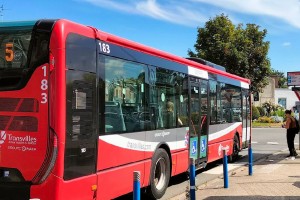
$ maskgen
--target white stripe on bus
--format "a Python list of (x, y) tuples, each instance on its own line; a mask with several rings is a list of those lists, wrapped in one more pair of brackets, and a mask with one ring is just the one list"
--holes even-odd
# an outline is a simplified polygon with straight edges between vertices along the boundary
[[(123, 136), (119, 135), (108, 135), (106, 136), (99, 136), (99, 139), (109, 144), (123, 148), (133, 150), (143, 151), (152, 152), (154, 151), (159, 143), (160, 142), (148, 142), (140, 140), (133, 139), (127, 138)], [(186, 144), (185, 140), (179, 140), (181, 141), (167, 142), (166, 142), (171, 150), (175, 150), (179, 149), (186, 148)]]
[(241, 82), (241, 87), (247, 89), (249, 89), (249, 84), (247, 83)]
[(238, 127), (242, 125), (242, 122), (237, 122), (228, 127), (217, 132), (209, 134), (209, 141), (211, 141), (219, 138), (226, 135), (230, 132), (234, 130)]
[(188, 69), (188, 74), (191, 75), (205, 79), (208, 79), (208, 72), (194, 67), (188, 66), (187, 65)]

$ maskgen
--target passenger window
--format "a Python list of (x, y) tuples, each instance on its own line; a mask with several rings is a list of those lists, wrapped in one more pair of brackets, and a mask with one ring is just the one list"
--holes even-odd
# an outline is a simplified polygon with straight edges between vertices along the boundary
[(223, 109), (223, 119), (227, 122), (240, 122), (242, 121), (242, 117), (241, 112), (242, 114), (241, 105), (241, 89), (235, 86), (227, 84), (225, 84), (225, 86), (221, 88), (222, 103)]
[[(187, 111), (188, 99), (188, 91), (186, 85), (184, 90), (184, 84), (187, 84), (187, 77), (185, 74), (174, 71), (161, 68), (150, 67), (151, 75), (148, 82), (150, 83), (150, 96), (146, 99), (149, 99), (150, 105), (153, 112), (154, 119), (154, 124), (156, 129), (166, 129), (178, 127), (188, 126), (188, 115)], [(156, 78), (153, 80), (151, 80), (151, 76)]]
[(105, 133), (113, 133), (132, 132), (146, 130), (151, 126), (150, 113), (145, 107), (145, 69), (145, 65), (140, 64), (120, 59), (105, 56), (105, 100), (104, 116), (105, 128)]
[(213, 124), (217, 124), (217, 82), (212, 80), (210, 80), (209, 83), (209, 87), (210, 91), (209, 89), (210, 103), (210, 122), (211, 126)]

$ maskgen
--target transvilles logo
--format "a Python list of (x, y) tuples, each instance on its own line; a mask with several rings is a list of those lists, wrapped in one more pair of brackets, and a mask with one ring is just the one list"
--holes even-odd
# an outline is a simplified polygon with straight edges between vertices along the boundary
[(0, 134), (0, 144), (3, 144), (5, 142), (6, 138), (6, 132), (5, 131), (1, 131)]

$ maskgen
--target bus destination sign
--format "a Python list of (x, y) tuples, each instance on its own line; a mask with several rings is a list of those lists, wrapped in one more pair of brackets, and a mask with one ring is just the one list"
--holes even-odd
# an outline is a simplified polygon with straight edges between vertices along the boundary
[(300, 71), (298, 72), (287, 72), (287, 85), (290, 86), (300, 86)]

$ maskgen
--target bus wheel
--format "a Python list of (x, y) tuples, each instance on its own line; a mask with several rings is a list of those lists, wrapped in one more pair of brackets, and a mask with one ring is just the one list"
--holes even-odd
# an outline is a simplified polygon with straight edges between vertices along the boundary
[(148, 194), (151, 199), (157, 199), (161, 198), (164, 194), (168, 186), (170, 178), (170, 161), (169, 157), (167, 153), (164, 149), (160, 148), (154, 153), (152, 160), (150, 179), (150, 190)]
[(238, 160), (240, 148), (239, 139), (237, 135), (235, 135), (234, 137), (233, 144), (233, 148), (232, 153), (229, 157), (228, 155), (228, 161), (230, 162), (234, 162)]

